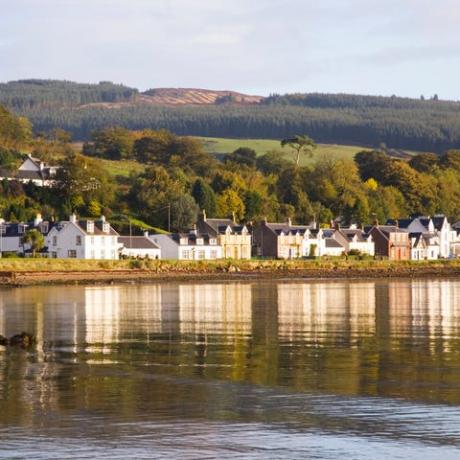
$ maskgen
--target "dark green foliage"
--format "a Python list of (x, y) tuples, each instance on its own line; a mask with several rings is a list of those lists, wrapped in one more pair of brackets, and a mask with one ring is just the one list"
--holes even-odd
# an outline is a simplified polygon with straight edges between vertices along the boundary
[(411, 167), (419, 172), (423, 172), (428, 173), (434, 170), (439, 164), (439, 158), (436, 154), (425, 153), (414, 156), (408, 163)]
[(234, 163), (246, 166), (253, 167), (256, 165), (257, 154), (255, 150), (247, 147), (240, 147), (232, 153), (224, 157), (224, 161), (229, 161)]
[(94, 132), (91, 137), (92, 142), (83, 144), (83, 153), (92, 156), (97, 156), (113, 160), (130, 159), (133, 155), (134, 138), (132, 132), (126, 129), (118, 127), (113, 127)]
[[(92, 131), (113, 126), (121, 126), (135, 130), (165, 128), (179, 135), (197, 135), (215, 137), (229, 137), (283, 139), (295, 133), (307, 133), (318, 142), (359, 145), (375, 147), (384, 142), (389, 148), (422, 151), (440, 152), (460, 146), (460, 102), (337, 94), (296, 94), (268, 97), (259, 104), (245, 105), (232, 104), (230, 100), (225, 104), (173, 107), (136, 103), (137, 90), (108, 82), (93, 85), (47, 80), (27, 80), (0, 84), (0, 102), (20, 114), (27, 116), (33, 123), (35, 130), (46, 132), (58, 127), (71, 132), (76, 139), (88, 140)], [(114, 107), (106, 107), (103, 103), (122, 103)]]
[(216, 209), (216, 199), (215, 194), (213, 190), (202, 178), (198, 178), (195, 182), (192, 189), (192, 195), (200, 209), (206, 211), (207, 216), (211, 217), (215, 215)]

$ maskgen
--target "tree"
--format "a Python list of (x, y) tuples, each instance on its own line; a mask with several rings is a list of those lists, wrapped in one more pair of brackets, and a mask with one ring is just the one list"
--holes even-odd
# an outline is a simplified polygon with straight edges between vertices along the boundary
[(308, 155), (310, 158), (313, 154), (313, 150), (316, 146), (315, 142), (311, 138), (306, 135), (297, 135), (291, 138), (286, 138), (281, 141), (281, 147), (289, 146), (295, 153), (295, 163), (298, 168), (299, 165), (301, 153)]
[(207, 215), (211, 217), (215, 214), (216, 210), (216, 198), (215, 194), (213, 190), (202, 178), (198, 178), (195, 182), (192, 189), (192, 195), (201, 210), (205, 210)]
[(408, 162), (411, 167), (419, 172), (426, 172), (428, 173), (433, 171), (439, 164), (439, 158), (437, 155), (430, 153), (423, 153), (415, 156)]
[(235, 214), (236, 219), (241, 220), (243, 219), (245, 212), (245, 206), (243, 202), (239, 196), (235, 191), (230, 189), (225, 189), (217, 198), (217, 213), (219, 217), (227, 218), (231, 217)]
[(171, 199), (171, 225), (174, 230), (181, 231), (188, 229), (196, 222), (199, 210), (197, 205), (192, 196), (182, 193)]
[(242, 165), (250, 167), (254, 167), (256, 165), (257, 153), (256, 151), (250, 148), (246, 147), (240, 147), (232, 153), (227, 155), (224, 157), (225, 161), (230, 161)]
[(30, 245), (32, 252), (32, 256), (35, 257), (37, 251), (39, 251), (45, 247), (45, 241), (43, 235), (36, 229), (27, 230), (22, 238), (22, 245)]

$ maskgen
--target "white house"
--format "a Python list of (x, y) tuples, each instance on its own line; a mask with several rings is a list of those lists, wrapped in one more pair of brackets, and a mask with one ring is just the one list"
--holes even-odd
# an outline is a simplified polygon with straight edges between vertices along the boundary
[(30, 249), (29, 245), (24, 245), (22, 241), (24, 235), (28, 230), (35, 229), (44, 235), (48, 233), (51, 223), (47, 221), (43, 221), (41, 215), (37, 214), (36, 218), (31, 222), (26, 222), (16, 223), (6, 222), (2, 219), (0, 219), (0, 253), (11, 253), (22, 254), (27, 253)]
[(60, 167), (58, 166), (52, 166), (45, 163), (39, 159), (33, 157), (29, 154), (20, 166), (17, 171), (12, 171), (0, 170), (0, 180), (14, 180), (23, 183), (27, 183), (31, 182), (40, 187), (52, 187), (56, 182), (56, 175)]
[(109, 225), (104, 216), (95, 221), (91, 220), (78, 220), (74, 213), (68, 221), (62, 221), (55, 225), (49, 232), (45, 239), (48, 250), (49, 257), (54, 258), (102, 259), (109, 259), (114, 260), (119, 258), (119, 253), (120, 245), (118, 241), (119, 234)]
[(122, 245), (121, 250), (121, 255), (125, 257), (141, 258), (154, 259), (161, 259), (161, 250), (159, 246), (153, 241), (148, 237), (148, 232), (142, 236), (118, 236), (118, 242)]
[(184, 260), (213, 260), (222, 258), (222, 246), (219, 245), (217, 237), (199, 233), (196, 230), (189, 233), (161, 234), (153, 234), (148, 237), (161, 248), (161, 255), (163, 259)]
[(423, 232), (425, 233), (410, 233), (411, 243), (411, 260), (435, 260), (439, 258), (440, 254), (440, 250), (439, 237), (434, 233)]
[[(353, 251), (358, 251), (362, 254), (373, 256), (375, 255), (375, 244), (372, 236), (370, 233), (366, 233), (364, 230), (360, 229), (355, 226), (351, 226), (348, 228), (340, 228), (334, 232), (334, 238), (336, 239), (344, 245), (346, 249), (346, 252)], [(342, 237), (343, 235), (344, 239)]]

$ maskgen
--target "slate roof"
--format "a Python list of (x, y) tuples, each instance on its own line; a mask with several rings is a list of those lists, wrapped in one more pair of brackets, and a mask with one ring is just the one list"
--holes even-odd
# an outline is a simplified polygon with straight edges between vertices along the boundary
[(241, 234), (245, 226), (240, 224), (236, 224), (232, 219), (223, 219), (207, 218), (200, 223), (206, 224), (210, 232), (211, 233), (216, 235), (225, 233), (229, 226), (234, 233)]
[(346, 237), (348, 241), (352, 241), (352, 240), (356, 235), (358, 241), (361, 242), (366, 242), (370, 235), (362, 230), (363, 229), (340, 229), (340, 232)]
[(327, 237), (326, 239), (325, 237), (325, 246), (329, 248), (340, 248), (344, 249), (344, 248), (338, 241), (331, 237)]
[(33, 222), (23, 223), (10, 223), (8, 222), (0, 223), (0, 227), (4, 227), (4, 231), (2, 234), (3, 237), (22, 237), (27, 230), (36, 229), (45, 235), (47, 234), (54, 224), (47, 221), (43, 221), (35, 227)]
[(160, 249), (158, 245), (149, 238), (145, 236), (118, 236), (118, 242), (123, 244), (125, 248), (132, 249)]
[[(198, 234), (192, 233), (174, 233), (169, 235), (173, 240), (179, 244), (181, 239), (187, 238), (187, 245), (193, 246), (194, 245), (201, 246), (210, 245), (210, 239), (215, 239), (215, 236), (207, 234), (197, 233)], [(203, 245), (198, 245), (196, 241), (201, 238), (203, 241)], [(217, 246), (217, 243), (213, 245), (213, 246)]]
[(278, 235), (282, 232), (285, 234), (295, 234), (299, 232), (303, 235), (306, 231), (310, 229), (310, 227), (308, 226), (296, 225), (289, 225), (286, 223), (265, 223), (265, 226), (273, 232), (277, 234)]

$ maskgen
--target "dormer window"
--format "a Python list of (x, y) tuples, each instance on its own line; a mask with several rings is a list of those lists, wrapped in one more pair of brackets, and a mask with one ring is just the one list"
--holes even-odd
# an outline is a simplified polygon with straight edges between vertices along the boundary
[(187, 245), (188, 243), (188, 239), (187, 237), (184, 237), (180, 238), (180, 244), (183, 245)]
[(217, 240), (213, 238), (212, 237), (209, 241), (210, 246), (211, 245), (215, 245), (217, 244)]
[(204, 242), (203, 238), (197, 238), (196, 240), (196, 244), (199, 245), (203, 245), (204, 243)]
[(103, 222), (102, 226), (102, 230), (103, 232), (108, 234), (110, 231), (110, 227), (109, 223), (105, 222)]
[(25, 224), (19, 224), (18, 227), (18, 233), (20, 234), (24, 234), (27, 227)]
[(94, 233), (94, 222), (92, 221), (87, 221), (86, 225), (86, 229), (87, 233)]
[(4, 223), (0, 223), (0, 230), (1, 234), (6, 234), (6, 225)]

